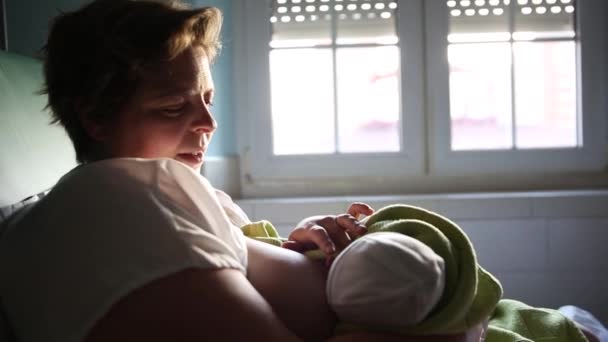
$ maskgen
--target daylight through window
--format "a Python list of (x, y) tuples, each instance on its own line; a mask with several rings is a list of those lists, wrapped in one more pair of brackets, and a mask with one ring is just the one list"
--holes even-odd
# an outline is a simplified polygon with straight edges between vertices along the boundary
[(356, 153), (365, 152), (392, 152), (400, 150), (400, 130), (399, 41), (396, 31), (396, 1), (287, 0), (274, 0), (272, 4), (270, 54), (271, 100), (272, 113), (273, 149), (275, 155)]

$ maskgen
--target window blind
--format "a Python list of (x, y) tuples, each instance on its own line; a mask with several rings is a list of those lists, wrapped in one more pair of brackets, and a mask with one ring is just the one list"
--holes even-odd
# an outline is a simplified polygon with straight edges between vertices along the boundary
[(396, 10), (398, 6), (397, 1), (375, 0), (273, 0), (271, 6), (271, 18), (273, 37), (273, 41), (308, 40), (322, 44), (331, 44), (332, 30), (335, 24), (335, 35), (338, 43), (360, 42), (364, 43), (379, 37), (392, 37), (396, 40)]
[[(574, 30), (574, 22), (575, 0), (449, 0), (445, 2), (449, 9), (451, 26), (450, 33), (454, 34), (467, 33), (481, 33), (512, 32), (554, 32), (554, 37), (561, 34), (569, 37)], [(511, 20), (513, 25), (511, 30)]]

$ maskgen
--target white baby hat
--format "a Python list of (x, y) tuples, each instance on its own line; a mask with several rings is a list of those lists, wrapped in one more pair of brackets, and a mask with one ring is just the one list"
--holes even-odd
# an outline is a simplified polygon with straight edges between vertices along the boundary
[(430, 313), (441, 297), (445, 284), (445, 271), (444, 260), (425, 244), (407, 235), (391, 232), (376, 232), (364, 236), (354, 241), (336, 258), (329, 271), (326, 290), (329, 303), (342, 322), (379, 327), (400, 328), (411, 326), (420, 322)]

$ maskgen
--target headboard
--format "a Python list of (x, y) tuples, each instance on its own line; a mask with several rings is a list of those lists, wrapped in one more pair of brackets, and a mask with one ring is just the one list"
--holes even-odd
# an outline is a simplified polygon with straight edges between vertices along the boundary
[(0, 207), (11, 205), (48, 189), (54, 185), (60, 177), (76, 165), (75, 154), (71, 143), (63, 128), (57, 125), (50, 125), (51, 117), (48, 111), (44, 109), (47, 103), (46, 96), (37, 94), (43, 88), (42, 63), (32, 58), (0, 51)]

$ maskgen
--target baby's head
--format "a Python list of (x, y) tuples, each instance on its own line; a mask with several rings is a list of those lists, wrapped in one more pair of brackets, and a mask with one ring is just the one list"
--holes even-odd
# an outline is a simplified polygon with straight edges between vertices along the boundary
[(425, 244), (413, 238), (399, 233), (387, 232), (379, 232), (366, 235), (356, 240), (340, 253), (333, 263), (329, 271), (327, 283), (327, 294), (329, 303), (342, 322), (393, 329), (411, 327), (424, 320), (440, 300), (445, 286), (445, 271), (444, 260)]
[(208, 109), (213, 97), (213, 84), (209, 68), (217, 54), (220, 44), (219, 35), (222, 18), (219, 10), (211, 7), (189, 9), (178, 1), (95, 0), (80, 9), (60, 14), (52, 23), (44, 52), (45, 89), (54, 120), (64, 126), (74, 145), (78, 161), (83, 163), (113, 157), (171, 158), (179, 160), (195, 168), (199, 167), (216, 124)]

